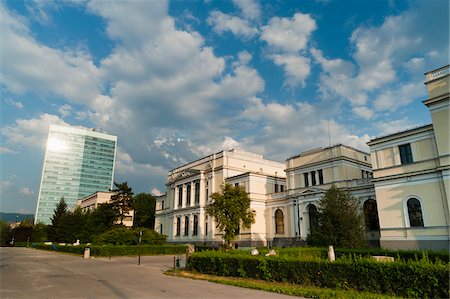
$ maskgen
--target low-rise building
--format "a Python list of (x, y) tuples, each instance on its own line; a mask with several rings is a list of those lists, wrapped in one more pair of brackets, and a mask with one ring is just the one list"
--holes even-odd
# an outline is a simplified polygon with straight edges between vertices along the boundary
[[(99, 204), (109, 203), (111, 199), (111, 196), (115, 194), (114, 192), (96, 192), (94, 193), (89, 195), (77, 201), (77, 206), (81, 208), (83, 212), (93, 210), (97, 208)], [(123, 225), (127, 226), (128, 227), (133, 227), (133, 223), (134, 211), (132, 210), (127, 213), (126, 214), (123, 220)]]

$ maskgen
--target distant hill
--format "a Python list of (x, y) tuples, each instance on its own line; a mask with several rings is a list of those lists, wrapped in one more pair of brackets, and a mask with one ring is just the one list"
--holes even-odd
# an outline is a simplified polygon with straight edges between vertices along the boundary
[(28, 219), (34, 219), (34, 214), (28, 214), (12, 213), (8, 213), (0, 212), (0, 220), (7, 222), (9, 222), (22, 221)]

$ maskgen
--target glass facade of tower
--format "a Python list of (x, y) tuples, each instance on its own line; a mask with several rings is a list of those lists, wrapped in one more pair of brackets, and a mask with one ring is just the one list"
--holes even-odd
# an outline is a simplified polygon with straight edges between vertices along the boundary
[(42, 175), (39, 195), (35, 217), (35, 223), (41, 223), (50, 224), (56, 206), (62, 196), (70, 209), (76, 206), (76, 201), (98, 191), (107, 191), (112, 188), (112, 183), (114, 171), (117, 137), (87, 129), (59, 126), (51, 126), (49, 132)]

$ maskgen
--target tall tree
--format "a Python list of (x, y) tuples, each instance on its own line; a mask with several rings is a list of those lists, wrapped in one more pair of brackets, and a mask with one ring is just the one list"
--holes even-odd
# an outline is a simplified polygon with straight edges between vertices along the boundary
[(225, 184), (221, 186), (221, 192), (216, 192), (211, 195), (213, 202), (207, 206), (206, 210), (209, 215), (214, 218), (218, 228), (223, 231), (223, 240), (230, 246), (232, 241), (237, 237), (241, 224), (243, 228), (249, 228), (255, 221), (255, 215), (250, 209), (250, 199), (245, 189), (241, 186), (233, 186), (229, 184)]
[(111, 196), (111, 200), (110, 202), (113, 209), (115, 211), (116, 219), (120, 219), (120, 224), (123, 224), (123, 220), (128, 212), (133, 209), (133, 195), (132, 188), (128, 186), (127, 182), (121, 183), (113, 182), (116, 188), (110, 191), (116, 193)]
[(150, 194), (144, 193), (140, 193), (133, 198), (134, 216), (134, 227), (144, 227), (154, 229), (156, 198)]
[(316, 226), (311, 228), (311, 232), (307, 239), (309, 245), (324, 246), (333, 245), (337, 247), (345, 247), (352, 248), (365, 246), (365, 224), (364, 217), (358, 200), (348, 192), (340, 189), (333, 185), (324, 195), (319, 202), (319, 207), (317, 217), (318, 222)]
[(60, 237), (60, 235), (62, 232), (60, 226), (64, 217), (67, 213), (68, 207), (66, 203), (65, 202), (64, 197), (62, 197), (57, 205), (56, 205), (53, 216), (51, 219), (52, 224), (50, 226), (48, 231), (50, 240), (55, 241), (59, 241)]

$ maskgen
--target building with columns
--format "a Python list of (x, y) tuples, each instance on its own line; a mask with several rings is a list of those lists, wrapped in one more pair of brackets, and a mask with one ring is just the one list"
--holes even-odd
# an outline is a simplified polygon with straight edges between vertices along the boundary
[(247, 230), (242, 230), (236, 242), (244, 246), (266, 245), (270, 243), (276, 246), (302, 245), (316, 220), (319, 200), (332, 184), (347, 191), (359, 199), (366, 221), (367, 228), (366, 237), (370, 245), (388, 248), (413, 249), (448, 249), (450, 232), (450, 203), (449, 198), (450, 186), (449, 95), (449, 65), (425, 74), (428, 97), (423, 103), (431, 110), (432, 124), (373, 139), (369, 142), (370, 154), (342, 144), (310, 150), (287, 159), (285, 164), (267, 160), (261, 156), (236, 149), (217, 153), (174, 169), (168, 173), (167, 194), (157, 198), (155, 230), (168, 236), (168, 241), (176, 243), (203, 243), (222, 242), (221, 232), (217, 230), (213, 220), (206, 215), (205, 209), (213, 192), (219, 192), (223, 183), (237, 184), (245, 187), (251, 199), (251, 209), (256, 213), (256, 222)]
[(431, 124), (374, 139), (369, 142), (373, 165), (375, 190), (380, 222), (380, 242), (382, 247), (392, 248), (419, 249), (449, 249), (450, 224), (449, 195), (450, 190), (449, 109), (449, 65), (442, 68), (426, 73), (425, 80), (428, 96), (423, 102), (430, 110), (432, 120)]
[(166, 196), (157, 197), (155, 230), (168, 236), (168, 241), (176, 243), (216, 243), (222, 241), (222, 233), (216, 229), (214, 221), (205, 213), (205, 208), (210, 201), (210, 195), (215, 192), (220, 192), (223, 182), (243, 186), (247, 191), (251, 200), (251, 209), (255, 212), (256, 220), (250, 229), (242, 229), (236, 242), (244, 246), (257, 245), (265, 245), (267, 241), (267, 225), (270, 217), (266, 215), (267, 195), (285, 191), (285, 178), (284, 165), (278, 162), (267, 160), (260, 155), (236, 149), (216, 153), (174, 169), (168, 173), (167, 191)]

